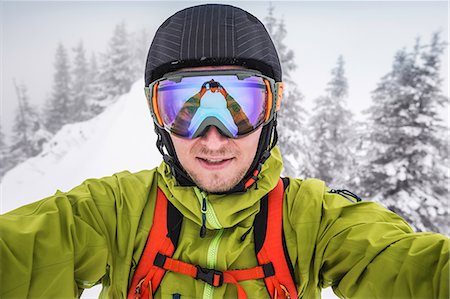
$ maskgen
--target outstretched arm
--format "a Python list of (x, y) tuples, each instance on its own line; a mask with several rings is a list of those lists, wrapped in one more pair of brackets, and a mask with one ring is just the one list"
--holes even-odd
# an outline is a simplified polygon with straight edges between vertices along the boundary
[(183, 136), (187, 136), (189, 127), (193, 117), (197, 111), (200, 105), (200, 101), (203, 96), (206, 92), (206, 84), (203, 84), (199, 92), (190, 98), (185, 102), (180, 110), (177, 115), (172, 125), (172, 130), (178, 134)]
[(247, 116), (242, 109), (240, 105), (236, 102), (232, 96), (228, 94), (228, 93), (223, 86), (220, 86), (219, 89), (220, 93), (223, 95), (226, 100), (227, 106), (227, 108), (230, 112), (232, 116), (233, 120), (236, 125), (238, 129), (238, 134), (244, 134), (251, 131), (253, 128)]
[[(396, 214), (373, 202), (363, 202), (353, 203), (338, 194), (329, 193), (322, 182), (315, 180), (306, 180), (302, 182), (291, 180), (290, 189), (300, 186), (299, 191), (291, 200), (292, 204), (289, 219), (296, 235), (298, 263), (299, 283), (308, 284), (311, 293), (317, 286), (324, 287), (332, 286), (335, 293), (342, 298), (449, 298), (449, 238), (435, 233), (414, 233), (408, 224)], [(318, 295), (304, 292), (304, 299)], [(309, 268), (311, 272), (304, 270)]]
[(116, 274), (129, 272), (134, 248), (142, 248), (145, 244), (148, 234), (147, 228), (151, 226), (151, 219), (145, 215), (140, 223), (141, 213), (146, 212), (145, 206), (156, 190), (151, 184), (153, 173), (144, 172), (134, 175), (124, 172), (111, 177), (88, 180), (81, 185), (68, 192), (57, 192), (55, 195), (0, 216), (0, 298), (78, 298), (84, 289), (100, 283), (109, 286), (107, 298), (125, 298), (127, 290), (121, 291), (128, 281), (128, 275)]

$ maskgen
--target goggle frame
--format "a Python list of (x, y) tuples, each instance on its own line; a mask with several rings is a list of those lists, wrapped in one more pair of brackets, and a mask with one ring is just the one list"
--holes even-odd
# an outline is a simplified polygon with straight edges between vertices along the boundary
[[(235, 76), (240, 80), (254, 76), (261, 77), (266, 86), (267, 98), (267, 103), (266, 114), (264, 122), (254, 128), (252, 132), (262, 125), (265, 125), (271, 121), (275, 116), (280, 107), (284, 86), (284, 82), (277, 82), (273, 79), (260, 73), (261, 72), (253, 70), (231, 69), (226, 70), (207, 70), (172, 72), (166, 74), (161, 78), (149, 84), (149, 86), (144, 88), (144, 90), (148, 105), (155, 125), (171, 134), (177, 135), (165, 126), (158, 109), (158, 101), (157, 97), (158, 91), (157, 89), (161, 81), (169, 80), (177, 83), (181, 82), (183, 78), (189, 77), (212, 76)], [(239, 135), (241, 136), (232, 137), (236, 139), (245, 135)], [(191, 139), (183, 136), (179, 136), (182, 138)]]

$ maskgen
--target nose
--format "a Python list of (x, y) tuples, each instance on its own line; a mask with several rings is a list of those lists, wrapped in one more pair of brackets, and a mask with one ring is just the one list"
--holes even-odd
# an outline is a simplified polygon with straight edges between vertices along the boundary
[(211, 150), (217, 149), (221, 148), (224, 144), (228, 143), (228, 137), (222, 135), (219, 131), (215, 126), (210, 126), (207, 130), (204, 135), (200, 137), (201, 142)]

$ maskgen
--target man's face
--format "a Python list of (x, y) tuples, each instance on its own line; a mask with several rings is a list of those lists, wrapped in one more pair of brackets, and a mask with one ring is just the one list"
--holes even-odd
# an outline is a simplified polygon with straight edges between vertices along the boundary
[(179, 160), (181, 164), (196, 184), (202, 189), (209, 192), (224, 192), (229, 190), (242, 180), (249, 168), (255, 156), (262, 128), (261, 126), (255, 131), (243, 137), (234, 139), (222, 136), (216, 127), (211, 126), (204, 135), (195, 139), (188, 139), (182, 138), (172, 135), (172, 140)]
[[(193, 139), (188, 139), (170, 135), (179, 160), (181, 164), (197, 186), (208, 192), (224, 192), (229, 190), (242, 180), (244, 176), (247, 172), (255, 156), (261, 133), (262, 125), (257, 130), (237, 139), (228, 138), (222, 135), (215, 126), (210, 126), (203, 136)], [(205, 67), (182, 70), (228, 69), (236, 67)]]

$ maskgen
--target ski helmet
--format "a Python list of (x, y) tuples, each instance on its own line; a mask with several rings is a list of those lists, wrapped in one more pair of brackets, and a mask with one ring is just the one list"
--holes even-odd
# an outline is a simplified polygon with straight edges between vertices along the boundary
[[(146, 87), (166, 74), (187, 67), (214, 66), (235, 65), (258, 71), (278, 82), (282, 82), (282, 74), (280, 62), (277, 52), (269, 34), (262, 23), (253, 15), (239, 8), (230, 5), (212, 4), (205, 4), (184, 9), (169, 17), (158, 29), (152, 42), (148, 53), (145, 74), (145, 83)], [(245, 176), (236, 186), (226, 193), (240, 192), (244, 191), (256, 181), (262, 165), (270, 155), (270, 151), (277, 142), (276, 115), (273, 119), (263, 126), (255, 158)], [(178, 159), (169, 133), (155, 125), (155, 130), (158, 137), (157, 146), (178, 182), (181, 186), (194, 186), (195, 184), (183, 168)]]

